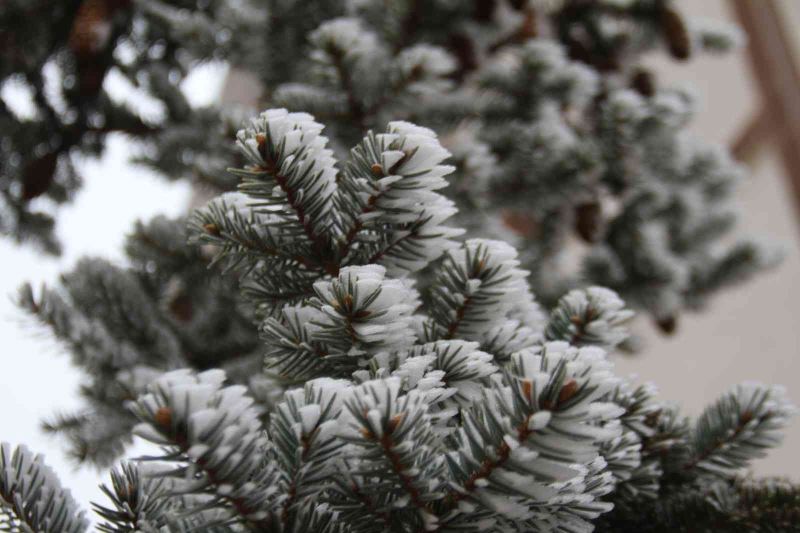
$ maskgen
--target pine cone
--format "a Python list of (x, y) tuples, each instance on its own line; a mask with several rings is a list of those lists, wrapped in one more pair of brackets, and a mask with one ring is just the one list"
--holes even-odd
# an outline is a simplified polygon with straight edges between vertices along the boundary
[(683, 18), (676, 10), (671, 7), (664, 7), (661, 11), (661, 28), (667, 43), (669, 51), (674, 58), (680, 60), (686, 60), (690, 58), (691, 52), (691, 42), (689, 33)]
[(588, 243), (594, 243), (598, 241), (601, 235), (602, 219), (602, 207), (598, 201), (592, 201), (577, 205), (575, 209), (575, 229), (582, 239)]
[(631, 79), (630, 86), (640, 94), (648, 98), (653, 96), (656, 91), (656, 83), (654, 74), (650, 71), (645, 69), (637, 69)]
[(112, 12), (106, 0), (85, 0), (79, 7), (72, 26), (68, 40), (68, 46), (80, 59), (96, 55), (106, 44), (111, 34), (111, 18)]
[(504, 225), (523, 237), (532, 238), (538, 233), (538, 225), (534, 217), (517, 211), (508, 210), (504, 210), (502, 214), (502, 221)]
[(45, 193), (53, 182), (56, 170), (58, 158), (58, 154), (53, 151), (29, 163), (25, 168), (23, 179), (23, 185), (22, 198), (26, 201), (31, 200)]
[(486, 22), (491, 20), (493, 16), (496, 6), (496, 0), (476, 0), (475, 4), (474, 19), (482, 22)]
[(673, 315), (660, 318), (655, 322), (661, 332), (667, 335), (672, 335), (676, 332), (677, 328), (677, 318)]

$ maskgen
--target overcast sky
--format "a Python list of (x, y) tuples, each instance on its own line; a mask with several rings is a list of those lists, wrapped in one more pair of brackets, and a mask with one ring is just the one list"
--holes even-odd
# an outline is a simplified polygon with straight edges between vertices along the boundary
[[(153, 173), (127, 163), (132, 147), (122, 136), (110, 137), (104, 156), (98, 160), (87, 160), (79, 163), (86, 182), (74, 202), (59, 209), (56, 228), (64, 246), (64, 254), (58, 258), (43, 256), (30, 247), (18, 246), (8, 239), (0, 238), (0, 394), (0, 440), (14, 444), (23, 443), (46, 456), (47, 463), (57, 471), (64, 483), (87, 510), (91, 501), (104, 502), (105, 498), (98, 488), (98, 483), (108, 481), (107, 475), (85, 467), (78, 469), (65, 457), (63, 444), (41, 432), (39, 422), (57, 412), (71, 411), (81, 405), (77, 393), (81, 375), (70, 364), (68, 354), (40, 327), (16, 309), (13, 299), (20, 284), (30, 280), (36, 288), (42, 282), (54, 283), (59, 273), (69, 269), (83, 255), (95, 255), (122, 262), (123, 239), (136, 219), (147, 219), (158, 214), (176, 216), (185, 212), (191, 192), (187, 183), (170, 183)], [(184, 86), (194, 105), (209, 103), (218, 95), (226, 70), (217, 64), (197, 69)], [(152, 113), (157, 111), (151, 104), (117, 79), (112, 79), (108, 88), (118, 97), (130, 102), (133, 107)]]

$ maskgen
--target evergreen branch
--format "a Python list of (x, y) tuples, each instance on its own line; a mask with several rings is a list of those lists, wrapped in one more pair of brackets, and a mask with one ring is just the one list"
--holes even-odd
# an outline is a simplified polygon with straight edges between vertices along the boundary
[[(331, 196), (335, 189), (336, 170), (331, 150), (326, 148), (327, 139), (319, 135), (323, 127), (308, 115), (300, 113), (288, 113), (284, 110), (269, 110), (254, 121), (252, 127), (237, 133), (239, 147), (254, 166), (255, 170), (238, 172), (245, 178), (239, 188), (243, 193), (257, 200), (262, 200), (264, 204), (254, 203), (254, 207), (265, 206), (267, 215), (290, 222), (285, 213), (285, 207), (293, 214), (292, 224), (297, 224), (310, 244), (309, 257), (313, 258), (327, 273), (335, 273), (339, 266), (329, 262), (330, 230), (329, 213), (332, 202)], [(292, 231), (288, 226), (283, 228), (284, 233)], [(276, 194), (275, 184), (281, 192)]]
[(26, 447), (22, 446), (12, 449), (8, 443), (0, 443), (0, 527), (13, 531), (31, 531), (37, 533), (80, 533), (88, 531), (89, 523), (68, 490), (63, 489), (54, 471), (45, 464), (41, 455), (34, 456)]
[[(370, 381), (354, 389), (352, 397), (345, 403), (349, 416), (347, 420), (347, 429), (341, 438), (354, 446), (350, 455), (357, 466), (356, 472), (361, 473), (363, 481), (374, 492), (385, 497), (387, 506), (393, 508), (392, 513), (405, 513), (406, 508), (414, 513), (417, 526), (420, 530), (430, 531), (438, 528), (438, 519), (434, 513), (433, 502), (439, 498), (445, 471), (444, 458), (436, 443), (436, 438), (426, 414), (426, 406), (422, 395), (414, 391), (400, 397), (400, 380), (395, 377), (379, 381)], [(397, 483), (371, 482), (371, 478), (393, 478)], [(394, 519), (404, 521), (409, 519), (398, 516)]]
[(346, 96), (350, 112), (350, 116), (358, 127), (362, 130), (366, 129), (366, 121), (367, 113), (356, 96), (350, 74), (349, 70), (344, 62), (345, 56), (343, 52), (337, 49), (330, 49), (329, 52), (340, 81), (342, 89)]
[(354, 495), (356, 495), (360, 502), (362, 502), (372, 515), (376, 516), (383, 524), (385, 528), (390, 529), (393, 522), (391, 517), (388, 512), (380, 511), (378, 510), (376, 505), (370, 497), (362, 491), (360, 487), (354, 483), (350, 487)]
[(280, 375), (296, 381), (323, 376), (331, 376), (342, 373), (330, 350), (313, 339), (309, 326), (312, 319), (319, 316), (314, 309), (306, 307), (287, 307), (281, 310), (281, 320), (271, 317), (266, 320), (262, 326), (262, 338), (268, 343), (269, 349), (265, 356), (265, 368), (276, 369)]
[(420, 229), (424, 227), (426, 220), (421, 218), (418, 222), (414, 223), (410, 228), (401, 234), (401, 236), (391, 241), (385, 246), (371, 255), (367, 261), (367, 264), (380, 264), (385, 257), (389, 256), (397, 249), (401, 247), (408, 242), (413, 240), (419, 236)]
[[(327, 242), (323, 241), (316, 232), (311, 218), (306, 215), (305, 206), (301, 201), (302, 196), (289, 186), (289, 178), (278, 172), (274, 161), (268, 160), (264, 169), (267, 173), (272, 175), (273, 179), (277, 182), (286, 196), (289, 205), (294, 211), (307, 237), (312, 243), (314, 248), (318, 253), (322, 253), (327, 247)], [(336, 275), (338, 271), (338, 267), (333, 264), (327, 263), (321, 267), (330, 275)]]
[(619, 531), (640, 531), (644, 533), (694, 532), (711, 533), (733, 533), (744, 531), (759, 533), (775, 533), (791, 531), (795, 526), (798, 515), (798, 487), (784, 480), (772, 479), (757, 481), (746, 479), (736, 479), (726, 482), (717, 481), (704, 487), (693, 487), (641, 503), (636, 508), (626, 507), (603, 516), (598, 522), (596, 530), (600, 533), (609, 533)]
[(375, 54), (378, 44), (375, 36), (372, 32), (365, 30), (357, 19), (345, 18), (337, 18), (324, 23), (311, 33), (310, 40), (317, 48), (316, 53), (312, 54), (312, 58), (330, 65), (347, 102), (348, 112), (348, 119), (361, 131), (367, 130), (367, 113), (364, 104), (356, 91), (357, 83), (360, 88), (365, 82), (354, 79), (354, 75), (359, 71), (364, 71), (365, 64), (368, 60), (371, 54)]
[(297, 507), (312, 503), (327, 486), (333, 473), (330, 460), (341, 451), (342, 443), (338, 441), (336, 428), (342, 400), (337, 397), (348, 382), (323, 379), (306, 383), (305, 388), (288, 392), (271, 419), (270, 433), (275, 441), (277, 455), (287, 476), (286, 497), (281, 504), (280, 519), (285, 529), (299, 519)]
[(545, 332), (545, 338), (550, 341), (561, 340), (566, 341), (575, 346), (593, 345), (613, 349), (628, 338), (628, 333), (624, 326), (633, 316), (633, 312), (624, 308), (624, 302), (612, 291), (599, 287), (591, 287), (585, 290), (575, 290), (562, 297), (551, 315), (550, 321)]
[(416, 294), (400, 280), (385, 279), (386, 270), (377, 264), (355, 267), (346, 267), (340, 270), (338, 277), (330, 281), (318, 281), (314, 286), (320, 312), (317, 318), (312, 321), (315, 330), (313, 334), (315, 339), (328, 345), (340, 353), (356, 356), (363, 350), (378, 351), (408, 344), (409, 340), (415, 338), (411, 328), (411, 315)]
[(294, 246), (288, 245), (280, 235), (275, 235), (270, 230), (268, 216), (258, 215), (239, 193), (227, 193), (209, 203), (204, 209), (195, 211), (190, 224), (196, 241), (217, 245), (221, 248), (217, 260), (227, 257), (234, 258), (229, 268), (236, 266), (240, 263), (244, 263), (246, 272), (252, 269), (253, 265), (266, 258), (278, 258), (298, 263), (310, 272), (320, 272), (322, 268)]
[[(479, 485), (484, 485), (486, 481), (497, 469), (502, 467), (509, 460), (512, 449), (510, 445), (504, 440), (499, 443), (494, 452), (492, 458), (487, 458), (482, 461), (479, 468), (471, 473), (464, 483), (455, 490), (450, 492), (446, 498), (449, 506), (452, 507), (478, 489)], [(529, 427), (532, 423), (534, 414), (529, 414), (524, 417), (520, 423), (513, 427), (512, 433), (516, 441), (520, 443), (524, 443), (536, 433)]]
[[(150, 393), (140, 398), (131, 409), (143, 423), (136, 427), (136, 434), (152, 442), (172, 447), (174, 451), (162, 459), (186, 462), (188, 466), (177, 469), (174, 474), (175, 493), (210, 497), (199, 509), (217, 507), (223, 515), (209, 518), (213, 523), (239, 522), (256, 531), (271, 531), (275, 530), (273, 502), (275, 479), (274, 465), (264, 465), (261, 456), (268, 448), (258, 418), (258, 411), (252, 407), (252, 400), (244, 396), (244, 386), (221, 387), (226, 375), (220, 369), (196, 374), (184, 370), (166, 373), (149, 386)], [(197, 474), (183, 479), (184, 472)]]
[(129, 463), (123, 463), (120, 468), (111, 470), (111, 487), (102, 484), (101, 490), (111, 501), (113, 508), (105, 507), (95, 503), (94, 509), (98, 516), (106, 521), (98, 526), (98, 531), (105, 533), (134, 533), (163, 525), (168, 521), (168, 514), (175, 511), (171, 502), (166, 497), (166, 487), (163, 479), (156, 478), (143, 480), (140, 472), (142, 467)]
[(684, 471), (691, 472), (695, 469), (710, 475), (728, 477), (757, 457), (763, 456), (768, 448), (776, 446), (782, 440), (780, 431), (795, 408), (785, 397), (784, 390), (751, 383), (738, 386), (704, 411), (698, 420), (694, 429), (693, 450), (691, 457), (683, 466)]
[[(557, 482), (582, 475), (588, 478), (592, 476), (592, 468), (579, 472), (575, 470), (577, 464), (590, 465), (596, 457), (596, 445), (619, 435), (613, 427), (601, 428), (588, 421), (594, 418), (598, 421), (615, 419), (622, 413), (618, 407), (597, 402), (614, 386), (606, 371), (607, 365), (602, 352), (590, 349), (576, 350), (559, 343), (551, 343), (536, 351), (524, 351), (514, 355), (507, 376), (507, 384), (484, 391), (484, 400), (465, 412), (463, 424), (456, 434), (459, 452), (449, 463), (455, 479), (454, 487), (445, 500), (450, 511), (446, 520), (455, 520), (458, 516), (456, 505), (463, 500), (469, 500), (510, 520), (527, 519), (537, 515), (542, 506), (553, 505), (552, 513), (560, 513), (557, 500), (568, 501), (575, 495)], [(598, 478), (598, 492), (591, 495), (584, 492), (581, 497), (588, 502), (607, 492), (607, 482)], [(609, 510), (610, 506), (598, 502), (595, 506), (587, 506), (587, 512), (594, 516)], [(558, 448), (557, 442), (565, 442), (555, 435), (569, 436), (569, 447)], [(568, 420), (576, 422), (563, 424)]]
[[(393, 361), (385, 361), (382, 353), (375, 357), (382, 368), (393, 369), (392, 375), (404, 378), (406, 387), (412, 391), (421, 381), (435, 377), (443, 388), (447, 390), (447, 396), (442, 403), (449, 408), (456, 407), (463, 409), (469, 408), (473, 403), (481, 400), (481, 387), (476, 387), (475, 383), (487, 384), (489, 378), (499, 373), (491, 354), (478, 350), (478, 343), (459, 340), (440, 341), (415, 346), (409, 350), (395, 354)], [(433, 416), (436, 412), (436, 408), (432, 406), (428, 411)]]
[(370, 132), (351, 153), (351, 161), (346, 168), (338, 200), (341, 211), (346, 214), (345, 227), (349, 226), (340, 245), (340, 256), (345, 258), (362, 232), (380, 239), (372, 246), (364, 244), (364, 263), (388, 263), (387, 267), (414, 271), (422, 267), (429, 253), (437, 249), (437, 241), (449, 248), (447, 238), (458, 233), (452, 229), (440, 227), (441, 223), (454, 213), (453, 206), (440, 195), (433, 192), (447, 185), (444, 176), (452, 172), (453, 167), (440, 164), (449, 154), (439, 143), (433, 131), (404, 122), (391, 122), (386, 133), (376, 135)]
[(410, 90), (417, 83), (430, 85), (436, 83), (447, 86), (445, 79), (455, 71), (456, 67), (455, 61), (444, 49), (426, 44), (419, 44), (399, 51), (393, 65), (397, 72), (397, 77), (386, 90), (366, 108), (365, 115), (372, 118), (398, 99), (406, 90)]
[(523, 301), (529, 295), (525, 292), (523, 279), (526, 273), (517, 268), (516, 252), (504, 243), (496, 241), (468, 240), (462, 248), (449, 252), (437, 273), (437, 285), (433, 289), (431, 315), (441, 332), (441, 338), (449, 339), (455, 336), (471, 340), (478, 340), (496, 325), (500, 323), (511, 308)]

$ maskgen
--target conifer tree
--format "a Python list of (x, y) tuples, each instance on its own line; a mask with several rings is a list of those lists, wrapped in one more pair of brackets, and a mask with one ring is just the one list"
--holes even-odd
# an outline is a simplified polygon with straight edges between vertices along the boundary
[[(121, 134), (148, 144), (144, 154), (153, 153), (155, 139), (170, 132), (200, 130), (219, 133), (220, 142), (225, 138), (226, 127), (217, 110), (194, 110), (179, 85), (197, 62), (221, 58), (247, 42), (243, 34), (258, 27), (263, 11), (237, 1), (94, 0), (69, 0), (54, 3), (47, 0), (7, 0), (0, 5), (0, 89), (20, 92), (31, 100), (31, 109), (23, 113), (8, 102), (9, 93), (0, 95), (0, 234), (33, 243), (48, 253), (59, 253), (60, 244), (54, 235), (52, 206), (69, 200), (81, 184), (77, 158), (101, 154), (109, 134)], [(149, 97), (159, 110), (157, 116), (142, 116), (108, 92), (109, 79), (115, 76)], [(172, 173), (183, 165), (165, 150), (157, 156), (166, 177), (187, 177)], [(211, 163), (219, 152), (212, 149), (199, 158)], [(190, 176), (199, 183), (212, 174), (194, 173)], [(218, 173), (226, 186), (225, 173)], [(192, 145), (184, 141), (184, 150)]]
[[(25, 288), (22, 303), (50, 323), (55, 333), (70, 344), (79, 364), (97, 366), (96, 389), (86, 389), (96, 409), (73, 427), (89, 443), (108, 423), (100, 409), (126, 410), (133, 433), (162, 447), (161, 455), (121, 464), (104, 490), (112, 502), (95, 504), (101, 531), (318, 531), (322, 532), (441, 531), (769, 531), (792, 524), (799, 511), (797, 487), (779, 481), (741, 479), (742, 468), (780, 442), (782, 428), (795, 410), (782, 389), (748, 382), (734, 388), (692, 421), (658, 399), (652, 386), (637, 385), (615, 375), (608, 354), (623, 341), (630, 312), (612, 291), (596, 287), (571, 291), (548, 315), (535, 302), (515, 249), (504, 242), (480, 239), (454, 240), (462, 232), (446, 224), (456, 209), (439, 191), (455, 168), (445, 163), (449, 154), (432, 130), (403, 121), (391, 121), (384, 132), (369, 132), (351, 151), (347, 162), (338, 162), (320, 125), (311, 115), (270, 108), (237, 133), (237, 146), (248, 163), (237, 171), (240, 191), (220, 196), (192, 214), (188, 229), (196, 251), (228, 273), (208, 294), (233, 322), (236, 308), (220, 304), (229, 278), (242, 286), (259, 327), (260, 351), (261, 369), (233, 357), (219, 363), (229, 368), (202, 369), (180, 333), (191, 333), (192, 315), (179, 327), (168, 322), (194, 307), (171, 304), (172, 317), (161, 317), (148, 289), (160, 282), (158, 266), (148, 269), (150, 278), (100, 264), (78, 270), (94, 273), (103, 291), (85, 291), (87, 281), (64, 279), (70, 300), (49, 291), (37, 299)], [(21, 531), (86, 531), (86, 516), (43, 463), (24, 447), (3, 446), (0, 455), (0, 523)], [(176, 265), (200, 263), (171, 250), (163, 227), (140, 227), (128, 246), (134, 257), (172, 257)], [(91, 294), (103, 314), (90, 318), (69, 308)], [(247, 338), (232, 333), (214, 338), (226, 346)], [(415, 275), (425, 269), (429, 280), (423, 292), (415, 287)]]
[[(692, 94), (661, 82), (642, 63), (643, 54), (660, 50), (678, 61), (734, 48), (739, 40), (735, 29), (684, 19), (670, 0), (403, 0), (389, 3), (358, 0), (229, 0), (170, 2), (155, 0), (77, 0), (43, 16), (26, 16), (45, 10), (42, 2), (9, 2), (0, 12), (9, 65), (0, 78), (25, 84), (35, 93), (38, 119), (21, 119), (3, 107), (2, 231), (19, 239), (35, 234), (52, 250), (51, 219), (31, 209), (40, 194), (61, 202), (76, 185), (68, 153), (100, 150), (106, 133), (118, 130), (144, 138), (147, 147), (138, 159), (171, 179), (188, 178), (220, 192), (236, 187), (223, 169), (244, 164), (228, 142), (244, 116), (238, 107), (192, 110), (178, 85), (192, 64), (223, 57), (239, 74), (254, 77), (263, 86), (261, 105), (307, 112), (326, 122), (332, 150), (341, 157), (367, 129), (382, 130), (389, 120), (408, 120), (438, 130), (456, 165), (450, 195), (462, 210), (458, 222), (474, 236), (504, 239), (518, 248), (536, 294), (548, 308), (570, 289), (598, 284), (614, 289), (634, 307), (648, 312), (662, 331), (674, 332), (682, 309), (702, 307), (710, 295), (773, 263), (776, 255), (756, 242), (731, 239), (736, 215), (728, 200), (744, 172), (722, 149), (691, 138), (685, 131), (694, 110)], [(163, 103), (164, 115), (157, 123), (147, 123), (110, 99), (99, 85), (87, 95), (81, 84), (81, 43), (102, 37), (106, 62), (86, 60), (97, 70), (96, 81), (109, 71), (119, 72)], [(47, 45), (26, 46), (31, 24), (51, 39)], [(44, 82), (49, 71), (55, 85), (62, 84), (62, 97), (53, 97)]]
[[(734, 388), (692, 421), (657, 396), (654, 386), (619, 379), (608, 356), (627, 340), (631, 312), (618, 294), (670, 331), (681, 308), (700, 306), (712, 292), (770, 263), (768, 254), (751, 242), (727, 249), (721, 244), (734, 220), (725, 203), (740, 172), (722, 151), (685, 138), (692, 105), (686, 93), (657, 86), (638, 58), (660, 47), (677, 59), (733, 46), (733, 32), (688, 24), (667, 0), (408, 2), (256, 0), (188, 2), (85, 0), (66, 18), (94, 5), (114, 8), (111, 65), (164, 101), (166, 116), (146, 131), (148, 147), (138, 162), (224, 192), (185, 219), (140, 222), (127, 239), (127, 266), (85, 258), (54, 287), (22, 287), (18, 302), (60, 340), (86, 375), (83, 409), (48, 419), (45, 428), (65, 438), (76, 461), (114, 465), (135, 434), (162, 447), (163, 456), (120, 463), (104, 490), (110, 501), (94, 504), (100, 531), (685, 531), (786, 530), (799, 515), (797, 486), (780, 481), (742, 478), (744, 467), (780, 442), (781, 430), (794, 410), (781, 388), (749, 383)], [(4, 446), (0, 455), (0, 526), (21, 531), (86, 531), (84, 514), (40, 459), (25, 448)], [(266, 110), (240, 129), (242, 109), (191, 109), (177, 86), (191, 64), (217, 56), (261, 81)], [(89, 121), (74, 130), (76, 145), (58, 154), (60, 170), (75, 150), (101, 150), (102, 136)], [(44, 70), (58, 55), (63, 73), (80, 66), (57, 37), (27, 70)], [(14, 195), (26, 178), (19, 163), (3, 176), (4, 202), (27, 214), (30, 204)], [(586, 241), (581, 274), (569, 274), (558, 261), (574, 243), (573, 232)], [(61, 122), (27, 121), (7, 111), (10, 127), (59, 130)], [(5, 233), (48, 236), (18, 217)], [(1, 18), (37, 4), (13, 2), (0, 10)], [(31, 156), (25, 135), (15, 135), (14, 151)], [(3, 40), (16, 38), (4, 21)]]

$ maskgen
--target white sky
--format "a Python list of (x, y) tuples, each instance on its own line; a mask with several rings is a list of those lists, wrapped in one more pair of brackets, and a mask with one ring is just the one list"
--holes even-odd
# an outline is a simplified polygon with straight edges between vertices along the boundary
[[(39, 254), (32, 247), (18, 246), (8, 239), (0, 238), (0, 441), (21, 444), (46, 455), (46, 459), (88, 512), (90, 501), (106, 502), (98, 487), (99, 482), (108, 482), (108, 475), (85, 467), (78, 469), (65, 456), (63, 443), (44, 434), (39, 428), (40, 421), (56, 412), (69, 411), (81, 405), (77, 393), (81, 375), (70, 363), (68, 353), (30, 319), (24, 316), (13, 303), (18, 285), (30, 280), (36, 287), (43, 282), (54, 283), (59, 273), (70, 269), (81, 256), (88, 255), (100, 256), (116, 261), (123, 261), (122, 247), (125, 236), (137, 219), (147, 219), (158, 214), (176, 216), (185, 212), (191, 192), (189, 185), (183, 182), (171, 183), (146, 170), (127, 163), (132, 147), (121, 135), (110, 138), (102, 159), (84, 161), (80, 164), (85, 183), (74, 202), (63, 207), (58, 211), (57, 230), (64, 247), (63, 257), (53, 258)], [(208, 65), (197, 69), (183, 87), (193, 105), (208, 104), (219, 95), (226, 69), (220, 65)], [(118, 79), (107, 88), (135, 108), (151, 111), (150, 103)]]

